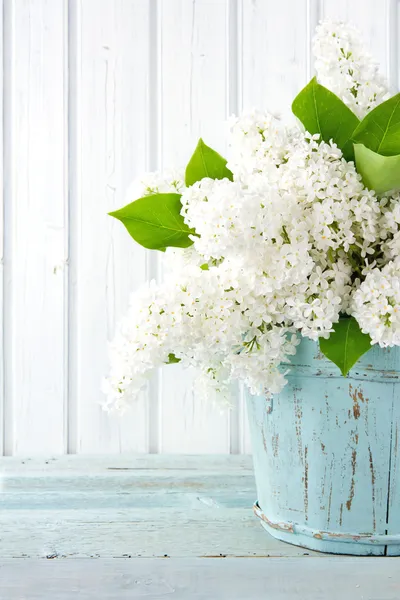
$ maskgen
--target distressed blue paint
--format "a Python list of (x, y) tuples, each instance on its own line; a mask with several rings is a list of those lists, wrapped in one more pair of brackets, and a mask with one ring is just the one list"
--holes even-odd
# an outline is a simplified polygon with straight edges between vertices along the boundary
[(305, 547), (326, 552), (363, 555), (400, 554), (400, 507), (400, 461), (397, 456), (400, 428), (400, 348), (388, 349), (372, 348), (353, 368), (348, 377), (343, 378), (337, 368), (320, 353), (318, 344), (303, 339), (292, 362), (291, 372), (287, 375), (288, 383), (282, 393), (274, 397), (269, 412), (265, 397), (248, 397), (248, 408), (259, 505), (265, 519), (261, 523), (274, 537)]
[[(400, 456), (399, 454), (400, 450), (399, 446), (400, 440), (400, 400), (395, 395), (393, 407), (392, 428), (392, 435), (390, 481), (390, 499), (388, 515), (388, 534), (394, 534), (400, 532)], [(399, 555), (398, 549), (388, 546), (387, 554), (390, 556)]]

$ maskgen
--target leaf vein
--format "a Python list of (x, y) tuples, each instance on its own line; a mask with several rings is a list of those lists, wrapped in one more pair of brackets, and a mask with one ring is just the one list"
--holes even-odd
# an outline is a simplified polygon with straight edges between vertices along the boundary
[[(378, 154), (383, 142), (387, 135), (388, 131), (390, 127), (391, 122), (398, 107), (400, 103), (400, 96), (391, 114), (387, 124), (383, 135), (380, 143), (377, 150)], [(376, 122), (375, 119), (374, 122)]]

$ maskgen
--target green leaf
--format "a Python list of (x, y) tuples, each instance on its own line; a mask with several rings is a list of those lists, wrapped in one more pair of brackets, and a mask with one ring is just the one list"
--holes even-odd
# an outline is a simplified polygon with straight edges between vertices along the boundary
[(175, 364), (180, 362), (181, 360), (174, 355), (176, 354), (170, 353), (168, 356), (168, 362), (167, 360), (166, 364)]
[(308, 132), (312, 134), (320, 134), (322, 140), (328, 143), (332, 139), (342, 151), (343, 155), (346, 160), (354, 160), (354, 154), (351, 139), (354, 130), (360, 122), (357, 116), (332, 92), (317, 82), (315, 77), (309, 83), (298, 95), (293, 102), (292, 106), (292, 110), (296, 117), (301, 121)]
[(143, 197), (120, 209), (109, 214), (122, 222), (132, 237), (141, 245), (149, 249), (163, 250), (170, 246), (184, 248), (194, 244), (188, 235), (196, 233), (186, 225), (180, 213), (182, 207), (180, 199), (182, 195), (173, 193), (156, 194)]
[(187, 186), (191, 186), (196, 182), (207, 177), (213, 179), (222, 179), (226, 178), (233, 181), (233, 174), (226, 166), (227, 162), (221, 155), (205, 144), (201, 138), (186, 168), (185, 177), (185, 182)]
[(400, 93), (387, 100), (368, 113), (355, 130), (353, 134), (353, 141), (364, 145), (371, 150), (379, 154), (386, 156), (391, 156), (400, 154)]
[(400, 154), (396, 156), (383, 156), (372, 151), (362, 144), (354, 144), (355, 155), (357, 171), (362, 177), (364, 185), (368, 188), (374, 190), (378, 194), (382, 194), (387, 191), (400, 188)]
[(331, 333), (328, 339), (320, 339), (320, 348), (323, 354), (330, 360), (339, 367), (342, 375), (346, 376), (349, 371), (362, 355), (366, 353), (371, 347), (371, 339), (369, 335), (362, 333), (356, 320), (352, 317), (339, 319), (339, 322), (333, 325), (334, 332)]

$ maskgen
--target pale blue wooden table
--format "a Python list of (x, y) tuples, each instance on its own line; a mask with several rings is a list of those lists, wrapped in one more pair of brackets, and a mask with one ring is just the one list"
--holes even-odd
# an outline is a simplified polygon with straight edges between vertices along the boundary
[(256, 494), (250, 457), (160, 456), (86, 458), (73, 456), (53, 459), (0, 458), (1, 485), (0, 504), (0, 600), (59, 600), (114, 600), (146, 597), (152, 599), (257, 600), (263, 598), (274, 600), (400, 600), (400, 558), (353, 558), (322, 555), (281, 543), (268, 536), (251, 512)]

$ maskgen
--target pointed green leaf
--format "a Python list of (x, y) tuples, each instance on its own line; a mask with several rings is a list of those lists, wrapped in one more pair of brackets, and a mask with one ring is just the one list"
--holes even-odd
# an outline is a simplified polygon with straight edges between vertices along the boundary
[(343, 155), (346, 160), (354, 160), (354, 154), (351, 139), (354, 130), (359, 123), (359, 119), (342, 101), (342, 100), (329, 90), (317, 82), (315, 77), (309, 83), (298, 95), (293, 102), (292, 106), (292, 110), (296, 117), (301, 121), (308, 132), (312, 134), (320, 134), (323, 141), (328, 142), (332, 139), (342, 151)]
[(369, 335), (362, 333), (358, 324), (354, 317), (339, 319), (339, 322), (333, 325), (334, 332), (331, 333), (328, 339), (320, 339), (320, 348), (323, 354), (330, 360), (339, 367), (342, 375), (346, 376), (349, 371), (362, 355), (366, 353), (371, 347), (371, 339)]
[(205, 144), (201, 138), (186, 168), (185, 177), (185, 182), (187, 186), (191, 186), (196, 182), (207, 177), (213, 179), (222, 179), (226, 178), (233, 181), (233, 174), (226, 166), (227, 162), (221, 155)]
[(143, 197), (120, 209), (109, 214), (122, 222), (130, 234), (140, 245), (150, 249), (163, 250), (169, 246), (186, 248), (194, 243), (188, 235), (196, 233), (186, 225), (180, 211), (182, 207), (180, 199), (182, 195), (173, 193), (156, 194)]
[(353, 141), (364, 145), (371, 150), (379, 154), (386, 156), (391, 156), (400, 154), (400, 93), (387, 100), (368, 113), (355, 130), (353, 134)]
[(396, 156), (383, 156), (372, 151), (362, 144), (354, 144), (355, 155), (357, 171), (362, 177), (364, 185), (368, 188), (374, 190), (377, 194), (381, 194), (387, 191), (395, 189), (400, 189), (400, 154)]

